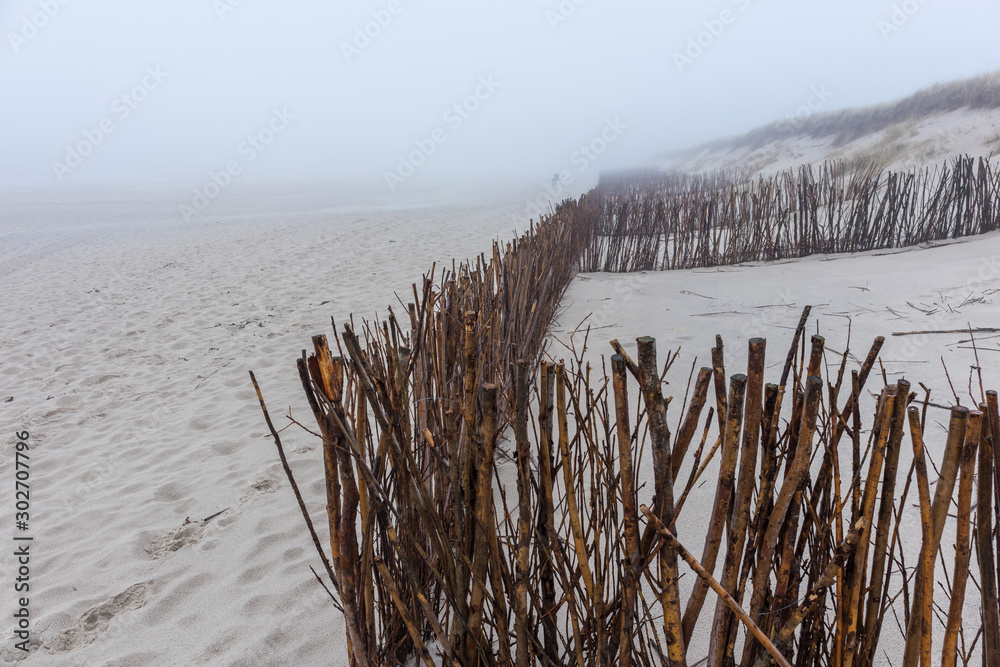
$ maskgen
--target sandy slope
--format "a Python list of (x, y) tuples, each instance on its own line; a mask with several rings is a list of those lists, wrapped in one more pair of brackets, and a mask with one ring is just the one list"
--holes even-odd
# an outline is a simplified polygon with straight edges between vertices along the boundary
[[(661, 162), (658, 166), (688, 172), (706, 171), (750, 164), (755, 171), (765, 175), (796, 167), (804, 163), (820, 163), (827, 159), (877, 161), (889, 168), (902, 170), (930, 165), (937, 166), (956, 155), (988, 156), (1000, 152), (1000, 110), (972, 110), (964, 108), (951, 112), (932, 115), (922, 119), (903, 122), (842, 145), (837, 145), (835, 136), (821, 137), (798, 135), (759, 146), (722, 147), (690, 153)], [(788, 121), (793, 129), (795, 119)]]
[[(232, 192), (190, 223), (179, 218), (173, 192), (4, 196), (0, 245), (3, 316), (0, 320), (0, 470), (13, 480), (15, 431), (31, 433), (31, 579), (32, 649), (27, 665), (341, 664), (344, 626), (307, 567), (320, 567), (262, 419), (246, 371), (254, 368), (279, 426), (290, 403), (298, 417), (308, 415), (293, 362), (312, 334), (330, 332), (330, 319), (394, 304), (393, 290), (404, 292), (432, 264), (483, 252), (492, 238), (513, 236), (512, 216), (524, 208), (524, 193), (443, 208), (421, 200), (365, 205), (320, 191)], [(311, 436), (288, 430), (285, 443), (317, 519), (324, 507), (320, 450)], [(12, 647), (10, 622), (4, 622), (3, 663), (25, 657)], [(13, 534), (13, 492), (0, 515), (8, 540)], [(13, 581), (14, 557), (0, 557), (0, 579)], [(16, 598), (11, 591), (0, 599), (0, 613), (9, 620)]]
[[(580, 274), (570, 286), (558, 322), (557, 338), (564, 340), (581, 323), (592, 326), (589, 347), (592, 355), (610, 354), (609, 340), (616, 338), (633, 347), (636, 336), (655, 335), (661, 354), (680, 345), (688, 358), (685, 376), (695, 355), (701, 358), (699, 365), (710, 365), (708, 352), (717, 333), (723, 335), (729, 353), (745, 363), (747, 339), (756, 336), (769, 338), (770, 359), (780, 368), (803, 306), (813, 305), (810, 332), (815, 334), (817, 323), (830, 348), (843, 353), (850, 322), (852, 357), (863, 358), (876, 334), (888, 338), (880, 355), (890, 382), (905, 374), (930, 386), (941, 402), (951, 394), (938, 356), (943, 356), (960, 396), (968, 403), (969, 366), (975, 364), (968, 334), (892, 336), (894, 332), (956, 329), (1000, 326), (1000, 235), (994, 234), (909, 248), (845, 255), (830, 255), (776, 262), (692, 270), (622, 274)], [(976, 335), (984, 377), (991, 372), (1000, 377), (1000, 337), (994, 334)], [(550, 348), (556, 355), (561, 346)]]

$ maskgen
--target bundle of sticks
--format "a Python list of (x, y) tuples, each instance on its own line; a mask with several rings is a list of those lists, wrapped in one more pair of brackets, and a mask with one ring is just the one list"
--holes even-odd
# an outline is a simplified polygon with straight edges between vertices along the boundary
[[(332, 341), (320, 334), (296, 364), (323, 446), (328, 526), (315, 528), (260, 392), (258, 398), (324, 569), (332, 601), (343, 613), (352, 664), (518, 665), (695, 664), (706, 654), (709, 665), (818, 665), (929, 664), (938, 653), (947, 666), (982, 656), (990, 667), (1000, 667), (1000, 609), (997, 601), (1000, 428), (996, 393), (983, 391), (973, 408), (954, 406), (944, 444), (926, 431), (929, 399), (918, 400), (905, 380), (880, 388), (875, 406), (862, 399), (884, 339), (877, 337), (860, 366), (848, 369), (848, 351), (832, 359), (822, 337), (804, 335), (810, 309), (803, 311), (777, 381), (765, 382), (765, 340), (748, 342), (746, 369), (728, 378), (721, 337), (712, 348), (712, 367), (692, 372), (674, 429), (669, 429), (664, 379), (679, 353), (658, 361), (654, 338), (639, 338), (632, 358), (617, 341), (608, 368), (594, 369), (574, 347), (568, 363), (545, 356), (546, 337), (563, 295), (576, 272), (680, 268), (904, 245), (998, 228), (998, 179), (987, 161), (960, 160), (940, 171), (905, 175), (828, 164), (815, 179), (809, 169), (752, 182), (740, 171), (675, 181), (644, 173), (609, 180), (577, 201), (567, 200), (517, 238), (470, 262), (425, 276), (403, 316), (334, 328)], [(701, 498), (699, 487), (715, 481), (715, 497)], [(920, 549), (907, 547), (919, 524)], [(928, 464), (937, 472), (933, 496)]]
[[(662, 381), (678, 354), (659, 364), (654, 338), (637, 339), (635, 361), (616, 340), (609, 373), (596, 373), (577, 352), (569, 362), (514, 360), (505, 373), (483, 361), (480, 314), (467, 310), (462, 337), (435, 327), (426, 292), (405, 335), (393, 319), (369, 331), (365, 347), (348, 324), (337, 336), (336, 356), (323, 335), (300, 361), (301, 379), (323, 436), (330, 550), (328, 574), (345, 617), (353, 664), (403, 664), (414, 655), (428, 665), (695, 664), (693, 646), (707, 652), (709, 665), (872, 665), (885, 657), (886, 624), (901, 634), (895, 664), (968, 664), (978, 652), (991, 664), (1000, 656), (996, 514), (998, 415), (996, 391), (985, 392), (977, 408), (953, 407), (945, 443), (925, 443), (927, 411), (905, 380), (881, 388), (869, 430), (861, 401), (884, 339), (876, 338), (860, 368), (848, 369), (848, 353), (830, 362), (822, 336), (806, 341), (804, 311), (777, 382), (765, 383), (765, 340), (749, 340), (746, 371), (727, 378), (721, 338), (712, 350), (713, 366), (693, 373), (675, 429), (669, 429)], [(698, 484), (711, 478), (716, 482), (708, 519), (688, 520)], [(907, 565), (906, 530), (915, 515), (922, 530), (919, 558)], [(928, 470), (928, 449), (943, 451), (932, 496)], [(965, 613), (969, 578), (974, 578), (980, 619)], [(498, 464), (507, 434), (514, 439), (510, 465)], [(434, 376), (448, 360), (457, 365), (450, 375)], [(955, 551), (944, 549), (946, 526), (954, 537)], [(680, 580), (686, 566), (696, 575), (687, 585)]]

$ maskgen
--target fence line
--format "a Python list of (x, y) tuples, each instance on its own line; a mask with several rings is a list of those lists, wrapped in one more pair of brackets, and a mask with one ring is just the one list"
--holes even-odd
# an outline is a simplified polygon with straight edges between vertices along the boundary
[(591, 229), (591, 239), (580, 268), (586, 271), (622, 272), (683, 269), (802, 257), (814, 254), (854, 252), (894, 248), (1000, 230), (1000, 177), (988, 159), (961, 157), (949, 164), (904, 172), (881, 171), (873, 165), (862, 167), (845, 163), (826, 163), (816, 168), (807, 165), (766, 178), (748, 180), (736, 172), (698, 179), (672, 174), (644, 173), (604, 178), (592, 194), (602, 202), (578, 222)]
[[(764, 383), (765, 340), (750, 341), (748, 367), (728, 380), (721, 338), (713, 350), (713, 367), (700, 370), (672, 434), (660, 381), (676, 358), (657, 359), (654, 339), (640, 338), (634, 361), (617, 342), (609, 374), (596, 372), (575, 352), (568, 365), (541, 361), (547, 330), (576, 271), (670, 269), (901, 245), (996, 230), (997, 179), (988, 162), (959, 159), (950, 167), (898, 175), (831, 164), (750, 182), (738, 171), (694, 179), (637, 174), (608, 179), (578, 201), (565, 201), (521, 236), (461, 265), (426, 275), (404, 314), (378, 322), (349, 323), (313, 340), (313, 353), (297, 360), (300, 378), (323, 441), (328, 527), (317, 532), (299, 495), (300, 505), (325, 566), (333, 600), (344, 613), (352, 665), (401, 665), (414, 658), (428, 665), (688, 664), (688, 646), (700, 619), (712, 623), (709, 664), (872, 665), (886, 620), (904, 589), (906, 665), (930, 657), (935, 565), (956, 483), (958, 511), (954, 573), (967, 572), (973, 533), (982, 603), (984, 656), (1000, 660), (1000, 634), (993, 504), (1000, 500), (996, 445), (1000, 437), (996, 392), (985, 392), (979, 410), (955, 407), (933, 500), (929, 496), (923, 443), (925, 418), (905, 381), (882, 388), (867, 444), (859, 402), (883, 340), (877, 338), (860, 368), (848, 369), (846, 353), (835, 377), (821, 378), (824, 339), (805, 340), (806, 308), (777, 383)], [(676, 522), (712, 459), (720, 461), (712, 518), (704, 533), (684, 534)], [(974, 638), (966, 635), (962, 615), (965, 578), (955, 575), (941, 655), (947, 664), (970, 661)], [(924, 536), (920, 571), (910, 578), (900, 574), (899, 528), (908, 515), (907, 494), (916, 494)], [(496, 455), (507, 427), (512, 429), (516, 498), (500, 483)], [(653, 452), (653, 493), (636, 489), (637, 467), (646, 448)], [(678, 585), (679, 559), (691, 564), (699, 579), (685, 602)], [(901, 474), (898, 463), (907, 428), (916, 466)], [(973, 523), (971, 493), (977, 469), (979, 482)], [(700, 559), (687, 550), (704, 543)], [(280, 453), (280, 436), (267, 419)]]

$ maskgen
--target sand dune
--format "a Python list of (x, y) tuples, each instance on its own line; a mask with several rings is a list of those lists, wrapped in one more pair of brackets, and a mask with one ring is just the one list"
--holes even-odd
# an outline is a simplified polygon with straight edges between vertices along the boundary
[[(826, 160), (873, 161), (893, 170), (907, 170), (915, 167), (938, 166), (956, 155), (967, 154), (976, 157), (987, 157), (1000, 151), (1000, 110), (962, 108), (945, 113), (936, 113), (922, 118), (903, 121), (843, 144), (838, 144), (836, 135), (818, 137), (802, 133), (756, 145), (722, 144), (661, 161), (658, 166), (686, 172), (695, 172), (749, 165), (753, 171), (766, 175), (797, 167), (805, 163), (820, 163)], [(793, 119), (788, 127), (795, 128)]]

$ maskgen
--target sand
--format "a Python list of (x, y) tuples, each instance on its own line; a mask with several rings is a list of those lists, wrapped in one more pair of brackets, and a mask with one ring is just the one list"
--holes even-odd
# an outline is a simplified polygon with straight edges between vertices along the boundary
[[(554, 334), (558, 342), (549, 347), (552, 355), (566, 354), (564, 345), (574, 330), (591, 325), (588, 357), (594, 362), (613, 353), (608, 341), (617, 339), (634, 351), (636, 336), (655, 335), (661, 355), (680, 346), (684, 385), (694, 357), (699, 357), (698, 366), (711, 365), (709, 352), (718, 333), (724, 338), (729, 359), (745, 368), (747, 340), (758, 335), (768, 339), (768, 366), (780, 370), (803, 306), (813, 305), (807, 333), (820, 333), (827, 338), (828, 360), (834, 373), (847, 343), (849, 325), (851, 362), (859, 364), (877, 335), (887, 337), (880, 356), (890, 383), (904, 376), (915, 384), (920, 380), (933, 389), (932, 399), (945, 404), (952, 395), (940, 360), (942, 356), (960, 398), (969, 406), (969, 371), (976, 361), (968, 333), (893, 336), (894, 333), (1000, 326), (1000, 233), (907, 248), (845, 255), (822, 255), (786, 261), (678, 271), (579, 275), (569, 287)], [(979, 359), (987, 389), (1000, 384), (1000, 334), (976, 334)], [(573, 340), (581, 340), (584, 332), (578, 331)], [(974, 394), (979, 399), (977, 375)]]

